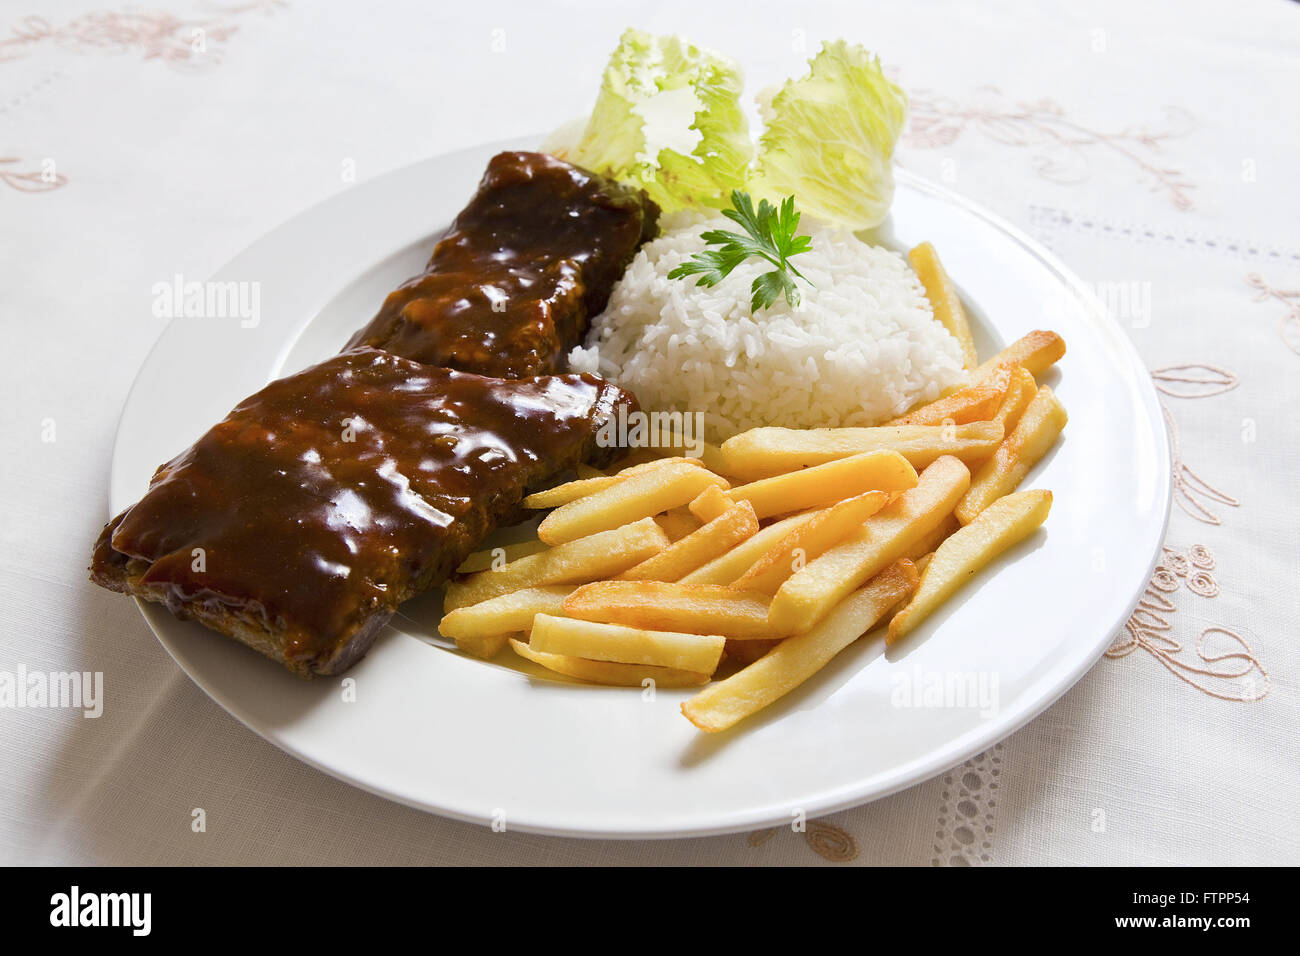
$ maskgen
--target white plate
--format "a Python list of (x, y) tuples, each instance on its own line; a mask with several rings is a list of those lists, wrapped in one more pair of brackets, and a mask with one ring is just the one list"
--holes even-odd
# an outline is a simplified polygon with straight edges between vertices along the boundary
[[(798, 811), (814, 817), (861, 803), (928, 779), (1009, 735), (1069, 689), (1099, 657), (1143, 591), (1163, 536), (1170, 494), (1169, 450), (1156, 395), (1132, 346), (1077, 279), (1030, 239), (962, 199), (907, 174), (900, 174), (890, 236), (900, 247), (931, 239), (971, 305), (983, 354), (1035, 328), (1056, 329), (1070, 351), (1051, 378), (1071, 416), (1064, 439), (1025, 483), (1054, 490), (1056, 502), (1044, 530), (1007, 554), (899, 648), (886, 654), (879, 635), (861, 640), (800, 689), (749, 722), (720, 736), (699, 734), (677, 710), (687, 691), (661, 691), (650, 701), (640, 691), (557, 682), (528, 667), (470, 660), (436, 637), (437, 594), (410, 603), (362, 662), (344, 676), (354, 682), (355, 701), (346, 701), (339, 678), (303, 681), (240, 645), (144, 604), (145, 619), (177, 662), (213, 699), (262, 737), (317, 768), (385, 797), (459, 819), (536, 832), (597, 837), (664, 837), (729, 832), (787, 822)], [(323, 359), (372, 316), (386, 293), (422, 267), (436, 238), (471, 195), (490, 155), (512, 143), (480, 147), (422, 162), (341, 193), (274, 230), (229, 263), (213, 280), (261, 283), (261, 322), (247, 330), (235, 319), (178, 319), (168, 327), (144, 365), (123, 410), (112, 469), (111, 503), (114, 514), (139, 498), (154, 470), (269, 380)], [(902, 706), (903, 688), (945, 678), (996, 681), (998, 707)]]

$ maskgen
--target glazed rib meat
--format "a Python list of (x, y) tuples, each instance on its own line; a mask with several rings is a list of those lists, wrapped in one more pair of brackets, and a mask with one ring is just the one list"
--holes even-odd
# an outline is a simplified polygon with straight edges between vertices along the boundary
[(494, 526), (517, 517), (525, 491), (584, 461), (607, 459), (610, 452), (597, 448), (596, 431), (621, 406), (636, 408), (631, 395), (592, 376), (567, 375), (507, 381), (423, 365), (383, 351), (361, 347), (271, 384), (239, 405), (186, 451), (158, 469), (145, 496), (106, 525), (95, 548), (91, 579), (105, 587), (166, 605), (173, 613), (232, 636), (304, 675), (339, 673), (364, 654), (401, 601), (442, 582)]
[(563, 369), (565, 354), (585, 336), (590, 317), (602, 311), (613, 287), (641, 243), (656, 234), (658, 209), (642, 192), (541, 153), (506, 152), (493, 157), (474, 197), (435, 249), (426, 271), (390, 294), (374, 319), (351, 339), (347, 347), (372, 346), (427, 364), (507, 378), (553, 373)]

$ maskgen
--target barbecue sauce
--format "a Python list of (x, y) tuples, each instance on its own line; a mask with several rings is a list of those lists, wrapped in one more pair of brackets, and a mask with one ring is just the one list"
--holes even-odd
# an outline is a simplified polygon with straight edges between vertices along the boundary
[(191, 602), (223, 607), (281, 636), (286, 664), (309, 671), (312, 663), (401, 602), (450, 572), (495, 524), (517, 507), (526, 487), (570, 466), (594, 448), (596, 430), (619, 404), (636, 405), (630, 395), (590, 375), (567, 375), (524, 381), (502, 381), (419, 364), (385, 352), (359, 348), (271, 384), (245, 401), (183, 453), (158, 469), (145, 496), (110, 525), (96, 555), (97, 566), (113, 553), (150, 562), (138, 584), (182, 617)]
[(506, 378), (552, 373), (563, 368), (566, 353), (581, 341), (592, 316), (603, 310), (611, 290), (642, 241), (655, 233), (658, 211), (642, 192), (540, 153), (508, 152), (494, 156), (475, 196), (436, 247), (426, 271), (390, 294), (374, 320), (351, 339), (348, 346), (370, 345), (425, 363)]

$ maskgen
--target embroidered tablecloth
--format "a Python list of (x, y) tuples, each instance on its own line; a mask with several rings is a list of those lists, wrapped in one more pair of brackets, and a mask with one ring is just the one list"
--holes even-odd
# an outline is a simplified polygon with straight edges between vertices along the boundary
[[(1300, 5), (1284, 2), (787, 4), (759, 14), (751, 3), (580, 4), (564, 14), (539, 3), (314, 5), (297, 0), (147, 0), (142, 5), (9, 0), (0, 3), (0, 312), (4, 325), (4, 465), (0, 475), (0, 669), (104, 671), (106, 707), (98, 719), (59, 709), (0, 708), (0, 862), (194, 863), (743, 863), (747, 864), (1300, 863), (1300, 723), (1295, 693), (1298, 547), (1296, 385), (1300, 378), (1300, 196), (1297, 186)], [(1175, 502), (1162, 560), (1135, 614), (1094, 669), (1052, 708), (1006, 741), (930, 782), (806, 827), (696, 840), (630, 843), (567, 840), (469, 827), (387, 802), (302, 766), (242, 727), (189, 682), (150, 634), (132, 603), (86, 583), (87, 553), (107, 510), (106, 478), (117, 416), (132, 379), (165, 323), (150, 312), (152, 285), (177, 273), (201, 278), (291, 214), (366, 179), (436, 153), (557, 125), (590, 108), (606, 52), (626, 25), (686, 34), (743, 62), (750, 92), (801, 70), (822, 39), (842, 35), (880, 50), (912, 102), (898, 162), (989, 207), (1044, 242), (1095, 288), (1140, 351), (1160, 391), (1174, 446)]]

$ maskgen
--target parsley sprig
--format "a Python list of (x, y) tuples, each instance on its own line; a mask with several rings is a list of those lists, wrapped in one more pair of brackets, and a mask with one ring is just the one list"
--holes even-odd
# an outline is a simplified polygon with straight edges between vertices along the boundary
[(801, 298), (794, 277), (808, 281), (789, 260), (792, 256), (810, 250), (812, 241), (809, 235), (796, 235), (801, 215), (794, 210), (794, 196), (782, 200), (779, 209), (764, 199), (760, 200), (756, 213), (750, 195), (736, 189), (731, 196), (733, 208), (722, 210), (722, 214), (742, 227), (748, 235), (722, 230), (711, 230), (701, 233), (706, 245), (719, 245), (719, 249), (706, 249), (672, 270), (667, 276), (672, 280), (698, 274), (698, 285), (714, 286), (747, 259), (756, 256), (769, 261), (776, 269), (758, 276), (751, 285), (751, 308), (753, 312), (769, 307), (783, 294), (791, 307), (798, 306)]

